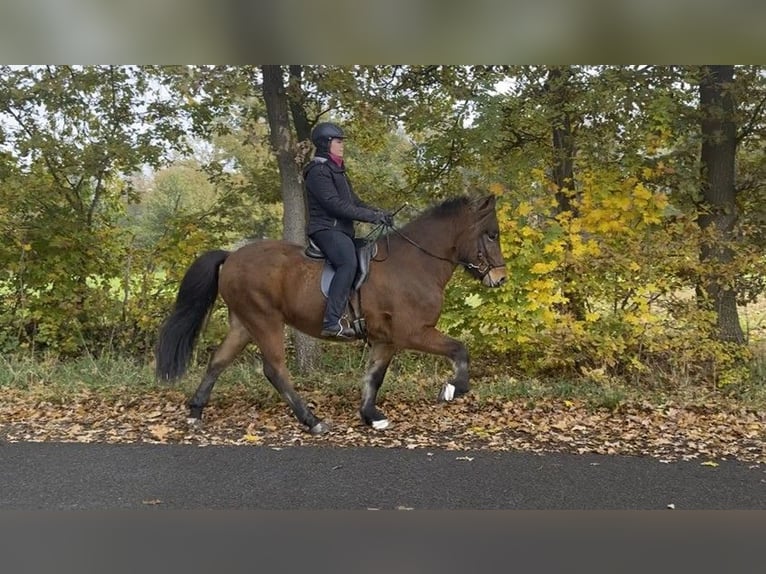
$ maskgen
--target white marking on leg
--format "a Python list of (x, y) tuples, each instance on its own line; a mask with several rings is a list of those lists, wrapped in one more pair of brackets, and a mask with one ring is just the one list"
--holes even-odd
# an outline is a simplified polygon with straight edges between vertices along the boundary
[(447, 383), (444, 388), (443, 397), (445, 401), (450, 401), (454, 399), (455, 393), (455, 387), (452, 383)]
[(187, 425), (194, 427), (201, 427), (202, 423), (201, 419), (192, 417), (187, 417)]
[(387, 419), (382, 419), (380, 420), (372, 421), (372, 428), (376, 430), (383, 430), (389, 427), (390, 423), (391, 422)]
[(328, 423), (323, 422), (325, 421), (321, 421), (317, 423), (317, 424), (310, 428), (309, 432), (314, 435), (319, 435), (324, 434), (330, 431), (330, 427)]

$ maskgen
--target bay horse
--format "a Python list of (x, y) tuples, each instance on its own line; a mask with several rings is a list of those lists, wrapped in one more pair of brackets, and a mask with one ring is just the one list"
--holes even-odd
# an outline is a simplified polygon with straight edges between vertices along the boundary
[[(385, 429), (390, 422), (376, 406), (376, 399), (391, 360), (398, 351), (406, 349), (449, 357), (454, 367), (454, 378), (443, 385), (438, 400), (450, 401), (469, 391), (469, 357), (465, 344), (435, 329), (442, 307), (446, 285), (459, 265), (487, 287), (497, 287), (507, 281), (505, 263), (500, 247), (495, 196), (477, 198), (463, 196), (435, 205), (400, 228), (393, 228), (377, 239), (377, 254), (371, 261), (367, 280), (360, 287), (361, 310), (366, 322), (366, 336), (371, 348), (368, 367), (363, 379), (360, 411), (361, 420), (375, 429)], [(228, 308), (229, 330), (212, 356), (198, 388), (188, 402), (190, 423), (199, 423), (217, 377), (250, 342), (258, 346), (262, 356), (263, 373), (311, 434), (323, 434), (330, 426), (313, 413), (293, 387), (286, 365), (284, 330), (285, 323), (313, 337), (320, 337), (325, 300), (319, 288), (323, 262), (308, 257), (301, 245), (281, 240), (258, 240), (234, 251), (214, 250), (202, 254), (189, 266), (181, 282), (172, 312), (161, 326), (156, 351), (156, 375), (160, 380), (171, 381), (184, 375), (191, 359), (192, 350), (219, 293)]]

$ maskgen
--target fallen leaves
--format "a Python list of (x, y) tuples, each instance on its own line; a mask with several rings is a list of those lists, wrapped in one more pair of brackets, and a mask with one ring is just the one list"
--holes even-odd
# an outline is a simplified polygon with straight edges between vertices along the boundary
[(702, 466), (717, 467), (717, 460), (729, 458), (766, 464), (766, 413), (717, 405), (695, 406), (671, 405), (623, 405), (618, 409), (594, 409), (575, 401), (537, 400), (532, 406), (525, 400), (478, 399), (471, 394), (447, 405), (430, 400), (409, 401), (383, 400), (379, 405), (393, 424), (385, 434), (366, 427), (358, 418), (354, 396), (325, 396), (314, 390), (305, 393), (317, 413), (333, 426), (331, 432), (316, 438), (303, 430), (284, 403), (252, 404), (252, 396), (224, 388), (214, 394), (200, 429), (187, 426), (186, 397), (180, 390), (160, 390), (133, 395), (105, 396), (84, 390), (67, 400), (52, 400), (18, 389), (8, 389), (0, 406), (0, 438), (9, 441), (61, 441), (127, 443), (140, 442), (210, 445), (231, 444), (279, 448), (296, 445), (370, 446), (407, 449), (504, 450), (609, 454), (654, 456), (664, 463), (682, 460), (701, 460)]
[(148, 427), (150, 434), (160, 442), (165, 442), (170, 434), (175, 430), (171, 427), (163, 424), (155, 424)]

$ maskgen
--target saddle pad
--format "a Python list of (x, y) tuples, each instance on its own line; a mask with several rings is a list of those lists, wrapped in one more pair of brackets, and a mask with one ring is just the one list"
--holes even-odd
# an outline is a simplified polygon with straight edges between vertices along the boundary
[(330, 284), (335, 273), (335, 269), (332, 264), (325, 260), (323, 267), (320, 284), (322, 294), (326, 297), (328, 297), (329, 289)]

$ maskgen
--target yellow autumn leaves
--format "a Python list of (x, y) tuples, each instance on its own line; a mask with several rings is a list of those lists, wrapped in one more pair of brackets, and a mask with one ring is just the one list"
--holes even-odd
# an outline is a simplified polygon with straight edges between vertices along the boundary
[[(534, 357), (546, 348), (553, 361), (564, 360), (567, 351), (556, 348), (557, 343), (569, 349), (601, 349), (606, 354), (624, 354), (631, 342), (651, 332), (659, 336), (662, 329), (656, 310), (650, 303), (657, 293), (669, 289), (661, 268), (656, 267), (657, 254), (652, 246), (661, 229), (668, 206), (668, 195), (653, 180), (652, 173), (620, 179), (613, 172), (582, 172), (578, 173), (577, 193), (569, 193), (570, 210), (561, 212), (557, 197), (561, 194), (543, 172), (530, 172), (528, 193), (511, 201), (499, 202), (498, 213), (504, 252), (512, 282), (497, 292), (476, 294), (470, 289), (463, 295), (460, 321), (454, 320), (464, 335), (470, 333), (488, 347), (501, 351), (519, 350)], [(580, 315), (571, 313), (574, 298), (582, 306)], [(614, 358), (604, 357), (606, 363), (612, 363)], [(474, 310), (466, 316), (466, 307)]]

